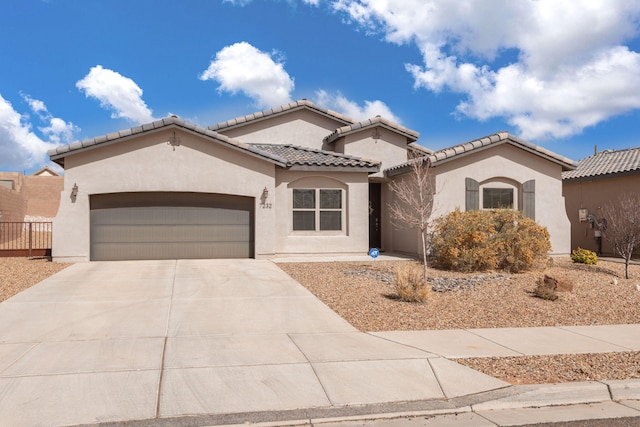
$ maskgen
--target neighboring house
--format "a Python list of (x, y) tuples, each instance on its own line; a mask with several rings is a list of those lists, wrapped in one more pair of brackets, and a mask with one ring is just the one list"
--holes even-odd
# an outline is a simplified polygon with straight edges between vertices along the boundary
[(47, 166), (30, 175), (26, 176), (17, 172), (0, 172), (0, 221), (9, 222), (36, 221), (51, 221), (56, 214), (59, 206), (60, 196), (64, 183), (63, 178)]
[(576, 169), (563, 173), (563, 192), (566, 202), (566, 209), (571, 222), (571, 245), (573, 249), (580, 247), (606, 255), (612, 255), (613, 251), (609, 243), (601, 237), (600, 228), (603, 223), (603, 215), (601, 211), (601, 207), (615, 200), (620, 196), (626, 193), (637, 193), (640, 188), (640, 147), (620, 150), (604, 150), (579, 161)]
[(51, 159), (65, 168), (65, 188), (54, 226), (53, 258), (62, 261), (128, 259), (253, 257), (262, 258), (315, 254), (364, 254), (371, 247), (417, 254), (417, 232), (392, 228), (387, 207), (393, 198), (387, 183), (403, 177), (409, 152), (430, 155), (442, 192), (436, 195), (440, 213), (457, 208), (483, 208), (481, 203), (468, 194), (499, 194), (491, 206), (522, 208), (551, 230), (554, 252), (569, 252), (569, 227), (561, 192), (561, 172), (575, 167), (571, 161), (503, 133), (435, 153), (417, 145), (418, 133), (380, 117), (358, 122), (305, 100), (242, 117), (204, 128), (174, 117), (50, 150)]

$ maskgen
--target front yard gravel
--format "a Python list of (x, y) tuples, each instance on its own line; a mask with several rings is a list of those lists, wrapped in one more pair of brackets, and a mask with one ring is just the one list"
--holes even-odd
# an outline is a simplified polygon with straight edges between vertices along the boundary
[[(424, 304), (399, 301), (395, 296), (393, 277), (399, 266), (412, 261), (382, 261), (327, 263), (283, 263), (278, 265), (360, 331), (493, 328), (620, 324), (640, 323), (640, 292), (635, 288), (640, 281), (640, 265), (631, 265), (629, 281), (624, 279), (624, 264), (601, 260), (596, 266), (575, 264), (567, 257), (554, 259), (553, 266), (545, 270), (520, 274), (489, 273), (465, 274), (433, 269), (429, 269), (430, 283), (435, 290)], [(640, 378), (640, 352), (589, 354), (550, 356), (460, 359), (456, 361), (493, 376), (514, 383), (531, 383)], [(574, 283), (573, 292), (560, 292), (557, 301), (545, 300), (532, 296), (537, 282), (545, 273), (566, 278)]]
[(0, 259), (0, 302), (1, 302), (22, 291), (38, 283), (48, 277), (69, 266), (70, 264), (50, 262), (48, 258), (32, 258), (4, 257)]

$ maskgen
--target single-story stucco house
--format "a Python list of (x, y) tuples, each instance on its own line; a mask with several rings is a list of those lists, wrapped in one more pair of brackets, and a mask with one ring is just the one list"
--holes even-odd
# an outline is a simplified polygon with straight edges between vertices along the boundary
[(588, 249), (603, 255), (613, 255), (613, 250), (609, 242), (602, 238), (600, 229), (607, 219), (603, 217), (601, 207), (616, 200), (625, 193), (638, 193), (640, 189), (640, 147), (626, 149), (597, 151), (593, 155), (579, 161), (575, 170), (563, 172), (563, 192), (566, 202), (567, 212), (571, 222), (571, 247)]
[(53, 257), (59, 261), (241, 257), (260, 258), (317, 254), (366, 254), (371, 246), (391, 252), (418, 253), (420, 245), (417, 231), (398, 230), (390, 225), (388, 204), (394, 200), (388, 182), (407, 177), (409, 153), (429, 156), (437, 187), (434, 216), (456, 209), (511, 208), (521, 210), (549, 229), (554, 253), (569, 253), (570, 229), (562, 194), (562, 173), (576, 167), (572, 161), (503, 132), (433, 153), (417, 145), (418, 133), (380, 117), (359, 122), (303, 99), (283, 106), (203, 128), (174, 117), (50, 150), (50, 158), (64, 168), (65, 185), (54, 226)]

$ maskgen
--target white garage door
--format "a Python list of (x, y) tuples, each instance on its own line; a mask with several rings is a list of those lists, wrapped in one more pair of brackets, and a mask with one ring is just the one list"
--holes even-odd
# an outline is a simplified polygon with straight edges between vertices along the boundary
[(152, 192), (148, 193), (125, 193), (92, 195), (90, 199), (91, 209), (91, 260), (183, 259), (206, 258), (253, 258), (253, 214), (254, 198), (214, 194), (193, 193)]

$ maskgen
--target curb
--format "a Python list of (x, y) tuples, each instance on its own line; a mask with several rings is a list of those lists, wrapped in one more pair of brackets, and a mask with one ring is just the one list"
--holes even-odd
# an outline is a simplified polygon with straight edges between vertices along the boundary
[[(515, 385), (487, 392), (445, 400), (437, 400), (387, 403), (370, 405), (312, 408), (288, 411), (270, 411), (232, 414), (209, 414), (127, 421), (126, 424), (114, 422), (90, 424), (94, 427), (113, 427), (125, 425), (129, 427), (143, 426), (148, 427), (186, 426), (227, 427), (278, 427), (313, 426), (332, 423), (345, 423), (436, 416), (521, 410), (526, 411), (535, 408), (568, 407), (575, 405), (599, 404), (604, 402), (624, 405), (625, 401), (640, 401), (640, 379), (626, 380), (596, 381), (550, 384), (526, 385)], [(638, 418), (640, 410), (636, 410)]]

